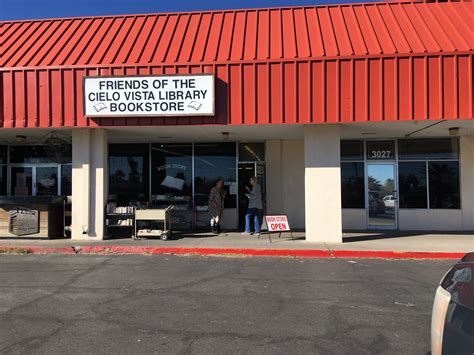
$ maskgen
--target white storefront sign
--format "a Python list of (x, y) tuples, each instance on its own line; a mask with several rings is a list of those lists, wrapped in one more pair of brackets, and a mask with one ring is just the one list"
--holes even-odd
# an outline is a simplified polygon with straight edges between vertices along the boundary
[(287, 216), (285, 215), (268, 215), (264, 217), (268, 228), (268, 232), (272, 233), (273, 232), (286, 232), (291, 231)]
[(84, 112), (86, 117), (113, 117), (152, 116), (207, 116), (214, 115), (215, 98), (213, 74), (204, 74), (200, 75), (175, 75), (143, 76), (85, 77), (83, 82), (84, 92)]

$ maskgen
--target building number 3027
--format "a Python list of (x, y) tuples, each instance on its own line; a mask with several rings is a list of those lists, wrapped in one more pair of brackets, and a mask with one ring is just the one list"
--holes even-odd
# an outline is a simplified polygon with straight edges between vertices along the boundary
[(388, 150), (372, 150), (371, 153), (371, 158), (374, 159), (387, 159), (392, 158), (392, 151)]

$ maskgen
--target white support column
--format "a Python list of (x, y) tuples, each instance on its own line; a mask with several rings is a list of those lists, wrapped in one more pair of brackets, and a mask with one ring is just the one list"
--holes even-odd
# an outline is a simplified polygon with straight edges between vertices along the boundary
[(282, 140), (268, 140), (266, 143), (265, 155), (266, 165), (266, 190), (267, 214), (277, 214), (284, 213), (283, 209), (282, 196), (281, 192), (282, 190), (282, 178), (283, 172), (281, 168), (282, 164)]
[(312, 125), (304, 127), (305, 159), (305, 212), (306, 240), (316, 242), (342, 243), (342, 238), (341, 183), (340, 170), (340, 128), (336, 125)]
[(102, 240), (104, 236), (104, 208), (106, 203), (108, 174), (107, 169), (108, 165), (107, 132), (103, 129), (79, 129), (72, 132), (72, 239), (89, 239), (89, 237), (93, 237), (98, 240)]
[(463, 231), (474, 231), (474, 136), (460, 136), (460, 169), (461, 191), (462, 225)]
[(89, 163), (90, 151), (90, 129), (72, 130), (72, 238), (77, 239), (86, 238), (89, 228), (90, 185), (90, 167)]

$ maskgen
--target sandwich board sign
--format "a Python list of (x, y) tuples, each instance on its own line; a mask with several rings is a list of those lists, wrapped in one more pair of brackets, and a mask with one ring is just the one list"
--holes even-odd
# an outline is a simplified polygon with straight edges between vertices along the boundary
[(294, 239), (288, 219), (287, 215), (266, 215), (265, 218), (265, 222), (267, 226), (267, 229), (270, 242), (271, 242), (271, 233), (279, 233), (279, 237), (281, 237), (281, 233), (284, 232), (288, 232), (291, 234), (292, 240)]

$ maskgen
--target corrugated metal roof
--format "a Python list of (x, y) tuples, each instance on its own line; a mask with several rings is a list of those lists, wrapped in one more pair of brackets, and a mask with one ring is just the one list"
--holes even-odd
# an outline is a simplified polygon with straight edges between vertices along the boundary
[(20, 67), (138, 65), (241, 62), (248, 61), (379, 55), (389, 55), (415, 53), (470, 51), (474, 48), (473, 22), (474, 18), (472, 3), (459, 2), (434, 3), (411, 2), (407, 3), (380, 3), (222, 11), (72, 18), (24, 21), (9, 21), (0, 23), (0, 67)]

